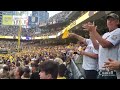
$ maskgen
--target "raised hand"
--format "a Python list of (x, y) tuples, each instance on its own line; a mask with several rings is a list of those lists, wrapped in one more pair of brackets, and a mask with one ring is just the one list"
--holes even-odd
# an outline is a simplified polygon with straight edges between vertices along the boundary
[(97, 29), (97, 26), (94, 25), (94, 23), (89, 22), (87, 23), (82, 25), (82, 26), (84, 29), (82, 30), (86, 30), (91, 32), (92, 31)]

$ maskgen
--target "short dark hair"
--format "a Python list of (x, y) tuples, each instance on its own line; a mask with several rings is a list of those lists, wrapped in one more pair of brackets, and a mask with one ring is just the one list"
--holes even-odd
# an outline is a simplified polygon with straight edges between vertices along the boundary
[(24, 62), (25, 65), (29, 64), (29, 62), (30, 61), (26, 60)]
[(34, 63), (31, 63), (31, 67), (38, 67), (38, 63), (37, 65), (34, 61)]
[(59, 76), (63, 77), (64, 76), (67, 69), (65, 65), (64, 64), (60, 64), (59, 67), (58, 71), (59, 75)]
[(30, 71), (29, 67), (25, 67), (24, 70), (24, 74), (23, 74), (25, 78), (30, 78)]
[(24, 72), (22, 67), (18, 67), (19, 76), (21, 77), (22, 76)]
[(18, 62), (16, 62), (16, 66), (19, 67), (20, 65), (20, 63)]
[(44, 62), (40, 64), (40, 67), (41, 71), (45, 71), (46, 74), (51, 74), (51, 75), (53, 79), (57, 79), (58, 71), (58, 64), (55, 62), (50, 60), (48, 61), (44, 61)]
[(29, 67), (25, 66), (27, 67), (23, 67), (25, 68), (23, 69), (25, 73), (30, 73), (30, 71)]
[(11, 62), (14, 64), (15, 66), (15, 62)]
[(8, 66), (4, 66), (3, 69), (5, 71), (9, 71), (9, 66), (7, 65)]

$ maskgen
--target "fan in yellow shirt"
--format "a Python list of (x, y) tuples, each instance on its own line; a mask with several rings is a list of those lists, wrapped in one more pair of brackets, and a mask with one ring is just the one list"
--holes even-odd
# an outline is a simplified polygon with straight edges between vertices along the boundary
[(66, 79), (66, 77), (62, 76), (64, 77), (57, 77), (57, 79)]
[(66, 66), (64, 64), (60, 64), (58, 68), (58, 75), (57, 79), (66, 79), (65, 74), (66, 70)]
[(9, 58), (10, 62), (13, 62), (13, 58), (10, 54)]

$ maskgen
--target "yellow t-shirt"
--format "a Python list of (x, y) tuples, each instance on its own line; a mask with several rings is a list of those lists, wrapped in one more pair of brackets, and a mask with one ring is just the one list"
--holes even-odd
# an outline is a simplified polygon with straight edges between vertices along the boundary
[(62, 76), (64, 77), (57, 77), (57, 79), (66, 79), (66, 77)]
[(11, 63), (12, 61), (13, 63), (13, 57), (11, 56), (9, 58)]

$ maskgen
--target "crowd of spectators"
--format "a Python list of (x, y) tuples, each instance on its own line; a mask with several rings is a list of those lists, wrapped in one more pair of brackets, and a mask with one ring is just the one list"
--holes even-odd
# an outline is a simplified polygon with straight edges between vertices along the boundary
[[(18, 53), (17, 52), (13, 54), (14, 53), (10, 54), (0, 56), (0, 59), (3, 60), (4, 63), (1, 69), (0, 70), (0, 78), (3, 79), (70, 79), (73, 77), (68, 74), (72, 73), (68, 70), (67, 66), (70, 61), (68, 61), (68, 57), (71, 58), (73, 58), (72, 54), (73, 55), (76, 48), (77, 44), (64, 45), (52, 46), (39, 46), (36, 44), (22, 44), (24, 45), (22, 51)], [(45, 77), (45, 74), (43, 77), (43, 72), (44, 72), (49, 75), (50, 74), (52, 75), (53, 72), (56, 73), (54, 77), (54, 74), (53, 76)], [(55, 68), (52, 70), (53, 66)], [(4, 41), (3, 45), (5, 43)], [(8, 42), (9, 45), (10, 42)], [(12, 48), (12, 46), (10, 43), (11, 46)], [(51, 70), (50, 68), (51, 66)], [(46, 70), (47, 69), (49, 70)]]

